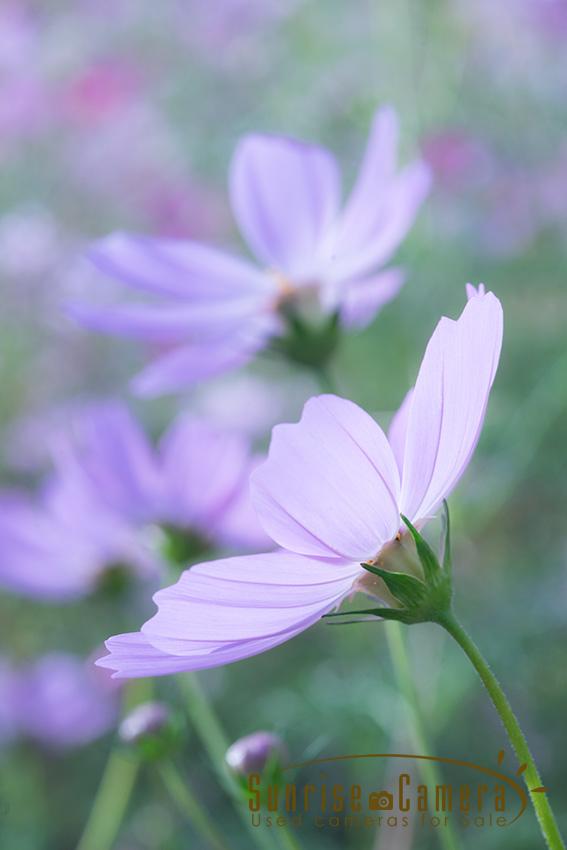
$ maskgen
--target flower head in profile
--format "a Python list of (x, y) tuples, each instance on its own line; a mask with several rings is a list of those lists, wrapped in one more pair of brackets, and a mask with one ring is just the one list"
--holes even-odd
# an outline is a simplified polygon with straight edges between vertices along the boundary
[(53, 450), (54, 470), (37, 499), (15, 494), (4, 494), (0, 523), (0, 584), (22, 594), (43, 598), (61, 599), (77, 597), (93, 591), (119, 568), (144, 578), (157, 578), (162, 564), (157, 549), (169, 546), (168, 555), (187, 563), (194, 554), (235, 545), (254, 552), (270, 544), (258, 521), (250, 500), (248, 479), (257, 462), (248, 439), (239, 433), (187, 415), (179, 415), (155, 447), (125, 405), (111, 402), (88, 407), (75, 417), (74, 427), (62, 433)]
[(502, 337), (502, 309), (494, 294), (468, 287), (469, 300), (458, 321), (442, 318), (429, 341), (413, 391), (408, 395), (392, 422), (388, 438), (368, 414), (351, 402), (333, 395), (316, 396), (306, 403), (300, 423), (275, 427), (267, 461), (252, 475), (252, 496), (262, 525), (280, 549), (272, 553), (232, 558), (201, 564), (182, 574), (178, 582), (156, 594), (157, 613), (143, 626), (141, 632), (113, 637), (107, 643), (110, 654), (97, 662), (124, 677), (149, 676), (222, 665), (265, 651), (299, 634), (357, 590), (367, 591), (365, 563), (376, 563), (401, 532), (401, 513), (419, 527), (432, 517), (464, 473), (480, 435), (488, 398), (498, 363)]
[(259, 264), (198, 243), (115, 234), (94, 245), (89, 256), (100, 270), (146, 296), (144, 301), (103, 308), (75, 305), (69, 309), (76, 319), (95, 330), (138, 338), (167, 350), (135, 379), (134, 389), (143, 396), (175, 391), (198, 380), (212, 376), (247, 362), (260, 350), (295, 326), (312, 308), (340, 324), (361, 326), (370, 322), (381, 307), (394, 297), (404, 280), (400, 269), (383, 269), (410, 228), (430, 184), (426, 165), (416, 161), (398, 172), (396, 165), (398, 129), (395, 113), (389, 107), (377, 112), (359, 175), (344, 207), (340, 207), (339, 171), (335, 160), (328, 150), (283, 137), (252, 135), (241, 140), (232, 159), (229, 182), (231, 205), (241, 232)]

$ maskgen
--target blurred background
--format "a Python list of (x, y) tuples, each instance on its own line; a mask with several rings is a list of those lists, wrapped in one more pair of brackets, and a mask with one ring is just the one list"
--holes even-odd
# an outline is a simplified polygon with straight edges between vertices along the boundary
[[(181, 396), (141, 402), (128, 396), (128, 379), (147, 358), (142, 346), (89, 334), (65, 317), (64, 304), (93, 289), (94, 273), (81, 257), (87, 243), (116, 229), (241, 246), (228, 206), (226, 183), (228, 163), (239, 136), (250, 131), (281, 133), (327, 145), (335, 152), (349, 187), (362, 154), (372, 116), (379, 104), (393, 103), (401, 118), (403, 159), (421, 154), (433, 169), (434, 187), (398, 257), (409, 273), (405, 288), (366, 331), (345, 336), (332, 368), (339, 393), (360, 403), (385, 423), (414, 379), (424, 346), (439, 316), (461, 312), (466, 281), (483, 281), (503, 300), (506, 340), (482, 438), (472, 466), (451, 501), (458, 612), (492, 662), (525, 726), (556, 810), (566, 823), (567, 671), (566, 411), (567, 407), (567, 2), (563, 0), (429, 0), (359, 0), (355, 4), (332, 0), (169, 0), (161, 4), (118, 0), (42, 3), (3, 0), (0, 6), (0, 481), (3, 503), (37, 491), (50, 467), (49, 447), (76, 408), (99, 399), (124, 398), (154, 436), (179, 412), (193, 409), (247, 433), (258, 449), (265, 448), (272, 423), (294, 419), (317, 384), (291, 367), (265, 360)], [(14, 733), (0, 706), (0, 845), (11, 850), (63, 850), (76, 847), (115, 737), (116, 709), (107, 706), (89, 726), (89, 709), (77, 708), (88, 729), (74, 741), (65, 713), (78, 687), (69, 669), (53, 678), (38, 663), (76, 664), (91, 677), (90, 657), (110, 634), (137, 628), (153, 612), (149, 591), (108, 586), (76, 602), (42, 601), (0, 589), (1, 698), (17, 670), (60, 683), (47, 695), (36, 685), (63, 730)], [(324, 754), (397, 751), (408, 735), (381, 623), (330, 629), (324, 623), (268, 654), (199, 675), (232, 740), (262, 728), (279, 733), (295, 761)], [(418, 626), (407, 634), (419, 694), (436, 753), (495, 766), (498, 751), (505, 748), (511, 774), (516, 766), (497, 717), (465, 660), (434, 626)], [(115, 847), (119, 850), (174, 850), (204, 846), (184, 822), (149, 767), (141, 771)], [(236, 848), (250, 845), (190, 727), (181, 757), (182, 770)], [(305, 847), (428, 849), (440, 846), (436, 832), (327, 831), (298, 834)], [(531, 811), (508, 832), (494, 829), (460, 835), (463, 848), (532, 850), (541, 845)], [(155, 682), (153, 694), (182, 710), (174, 680)], [(343, 766), (339, 781), (356, 782), (356, 767)]]

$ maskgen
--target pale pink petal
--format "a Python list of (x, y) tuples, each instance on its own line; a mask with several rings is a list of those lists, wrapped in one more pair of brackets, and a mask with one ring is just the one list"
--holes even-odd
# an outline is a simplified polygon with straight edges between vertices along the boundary
[(172, 674), (186, 671), (188, 667), (186, 658), (164, 653), (152, 646), (147, 639), (141, 632), (117, 635), (109, 638), (105, 644), (109, 654), (96, 660), (95, 665), (115, 671), (112, 678), (141, 678)]
[(215, 427), (190, 415), (186, 415), (177, 419), (173, 426), (166, 432), (160, 444), (160, 452), (166, 485), (164, 515), (168, 521), (180, 526), (195, 529), (202, 529), (204, 533), (213, 532), (225, 511), (247, 482), (245, 478), (249, 468), (249, 443), (245, 437), (237, 433)]
[(340, 315), (342, 324), (347, 327), (364, 328), (373, 320), (380, 309), (388, 303), (397, 295), (405, 281), (405, 273), (399, 268), (390, 268), (371, 277), (347, 282), (340, 287), (339, 302)]
[[(306, 628), (337, 605), (351, 590), (354, 581), (361, 571), (359, 565), (310, 559), (282, 551), (226, 559), (198, 565), (183, 573), (176, 584), (158, 592), (154, 597), (159, 612), (142, 627), (142, 632), (153, 646), (161, 651), (197, 659), (212, 653), (217, 657), (210, 659), (210, 667), (224, 662), (223, 653), (235, 643), (255, 644), (274, 638), (273, 645), (286, 639), (288, 634)], [(246, 646), (240, 658), (250, 654)]]
[(474, 297), (480, 295), (486, 295), (486, 290), (485, 286), (482, 282), (476, 288), (472, 283), (467, 283), (465, 286), (467, 298), (469, 300)]
[(216, 539), (221, 543), (231, 547), (236, 551), (245, 547), (245, 551), (264, 551), (274, 545), (271, 539), (262, 528), (257, 514), (253, 506), (250, 489), (250, 477), (253, 471), (264, 461), (264, 457), (259, 457), (248, 463), (245, 474), (238, 489), (217, 522), (215, 529)]
[(159, 295), (182, 299), (202, 299), (206, 300), (232, 298), (235, 293), (252, 295), (271, 291), (273, 285), (268, 276), (247, 262), (226, 252), (194, 242), (168, 239), (156, 239), (120, 233), (115, 233), (95, 243), (89, 252), (89, 257), (99, 270), (133, 287)]
[(227, 333), (233, 333), (242, 323), (255, 318), (269, 307), (266, 300), (248, 296), (230, 299), (198, 300), (194, 303), (169, 302), (165, 303), (126, 304), (99, 307), (73, 303), (66, 306), (66, 314), (85, 328), (103, 333), (134, 338), (154, 343), (172, 343), (215, 338)]
[(471, 296), (459, 320), (441, 319), (428, 345), (417, 380), (409, 415), (402, 481), (402, 511), (414, 521), (427, 518), (451, 491), (466, 468), (478, 441), (492, 384), (499, 359), (502, 339), (502, 310), (499, 300), (491, 293)]
[(89, 487), (94, 498), (98, 498), (120, 516), (130, 520), (139, 521), (152, 517), (161, 495), (160, 474), (154, 452), (141, 427), (123, 403), (111, 402), (94, 406), (74, 421), (74, 439), (71, 446), (72, 458), (64, 451), (57, 455), (61, 477), (65, 477), (67, 464), (72, 461), (86, 477), (85, 485)]
[[(340, 224), (336, 235), (332, 261), (328, 265), (328, 273), (333, 280), (346, 280), (367, 275), (373, 269), (388, 262), (410, 229), (421, 206), (429, 190), (431, 180), (428, 168), (421, 162), (415, 162), (401, 171), (384, 190), (384, 196), (372, 197), (369, 193), (366, 199), (366, 209), (359, 212), (361, 221), (365, 212), (363, 223), (358, 230), (351, 232), (342, 230)], [(376, 193), (381, 191), (375, 186)]]
[(400, 474), (402, 475), (409, 414), (413, 395), (413, 390), (409, 390), (397, 411), (394, 415), (391, 421), (388, 432), (388, 439), (396, 460)]
[(266, 343), (273, 330), (273, 323), (268, 319), (263, 325), (259, 323), (237, 334), (232, 334), (225, 339), (185, 345), (159, 358), (143, 370), (132, 382), (132, 389), (136, 394), (147, 397), (176, 392), (198, 382), (242, 366), (251, 360)]
[(307, 401), (299, 424), (278, 426), (274, 429), (268, 459), (252, 476), (252, 499), (266, 532), (282, 547), (306, 555), (347, 558), (360, 561), (376, 555), (382, 544), (394, 535), (399, 525), (398, 505), (399, 475), (393, 454), (383, 432), (374, 420), (354, 403), (331, 395), (324, 395)]
[(249, 245), (261, 262), (268, 266), (297, 279), (313, 273), (322, 240), (336, 216), (339, 199), (339, 179), (335, 160), (325, 149), (283, 137), (252, 135), (243, 139), (236, 149), (230, 170), (230, 190), (233, 209), (241, 230)]
[(311, 619), (283, 632), (264, 638), (207, 645), (201, 644), (199, 649), (179, 656), (159, 649), (152, 644), (146, 635), (141, 632), (118, 635), (107, 640), (106, 644), (109, 654), (97, 660), (96, 665), (115, 671), (112, 678), (130, 678), (151, 677), (210, 668), (232, 663), (262, 653), (290, 640), (308, 628), (323, 615), (318, 613)]
[(390, 107), (386, 106), (377, 111), (374, 117), (366, 149), (357, 179), (341, 215), (340, 224), (341, 237), (345, 242), (354, 244), (363, 236), (367, 235), (371, 221), (372, 210), (377, 214), (395, 177), (399, 134), (399, 123), (395, 111)]

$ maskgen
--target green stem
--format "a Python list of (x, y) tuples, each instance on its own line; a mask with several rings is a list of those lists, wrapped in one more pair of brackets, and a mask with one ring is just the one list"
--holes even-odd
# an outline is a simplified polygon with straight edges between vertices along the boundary
[[(77, 846), (77, 850), (110, 850), (117, 835), (135, 785), (140, 765), (138, 757), (117, 747), (110, 754), (93, 803), (85, 828)], [(151, 680), (140, 680), (129, 683), (125, 690), (123, 702), (123, 712), (127, 713), (138, 704), (151, 698), (152, 688)]]
[(172, 761), (167, 760), (158, 764), (159, 773), (168, 792), (180, 811), (192, 824), (210, 846), (218, 850), (227, 850), (228, 846), (211, 821), (207, 813), (200, 804)]
[(300, 844), (298, 843), (293, 831), (285, 825), (277, 828), (277, 835), (282, 847), (286, 850), (301, 850)]
[(186, 706), (192, 725), (209, 756), (213, 767), (221, 783), (231, 798), (236, 812), (243, 822), (254, 841), (261, 850), (274, 850), (273, 838), (262, 829), (253, 826), (243, 796), (240, 786), (226, 764), (225, 757), (229, 742), (219, 721), (195, 674), (189, 673), (177, 677), (179, 683), (183, 689), (186, 699)]
[(86, 825), (82, 836), (77, 846), (77, 850), (110, 850), (117, 835), (135, 783), (139, 767), (139, 761), (132, 754), (117, 750), (113, 750), (108, 760)]
[(336, 384), (333, 376), (328, 366), (321, 365), (314, 368), (314, 371), (317, 377), (320, 386), (323, 392), (326, 393), (337, 394)]
[[(411, 666), (401, 624), (394, 621), (383, 623), (386, 630), (387, 641), (398, 686), (405, 700), (410, 720), (411, 734), (418, 752), (423, 755), (431, 755), (432, 751), (428, 738), (416, 688), (414, 675)], [(435, 762), (423, 761), (420, 765), (420, 770), (426, 783), (432, 788), (442, 784), (440, 772)], [(447, 850), (458, 850), (460, 845), (452, 825), (448, 822), (445, 828), (438, 832), (440, 844)]]
[(534, 789), (541, 788), (543, 784), (522, 729), (497, 679), (475, 644), (451, 612), (439, 616), (437, 621), (459, 644), (475, 668), (491, 699), (500, 717), (521, 765), (526, 765), (523, 775), (539, 824), (543, 836), (550, 850), (565, 850), (565, 846), (549, 802), (545, 793), (534, 791)]

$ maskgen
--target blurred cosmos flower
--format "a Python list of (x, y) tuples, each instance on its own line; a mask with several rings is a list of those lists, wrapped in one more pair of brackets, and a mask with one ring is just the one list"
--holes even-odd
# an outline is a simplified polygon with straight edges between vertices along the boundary
[(0, 530), (0, 585), (16, 593), (47, 600), (62, 600), (73, 599), (95, 591), (105, 578), (128, 570), (147, 578), (156, 575), (156, 564), (151, 552), (137, 539), (128, 525), (115, 516), (90, 492), (84, 489), (74, 469), (61, 467), (43, 485), (36, 499), (23, 494), (4, 492), (1, 497)]
[[(137, 572), (140, 577), (157, 577), (160, 561), (156, 546), (162, 544), (170, 557), (186, 563), (196, 552), (231, 545), (257, 550), (269, 542), (258, 522), (249, 498), (248, 479), (257, 461), (251, 454), (248, 438), (189, 416), (180, 416), (164, 435), (155, 450), (138, 424), (125, 407), (115, 402), (91, 406), (76, 417), (75, 428), (61, 436), (53, 448), (55, 469), (35, 501), (16, 492), (2, 494), (2, 511), (0, 515), (0, 584), (18, 592), (46, 598), (63, 599), (94, 591), (106, 574), (112, 576), (117, 569)], [(158, 541), (143, 531), (152, 526), (162, 526)]]
[(169, 349), (134, 380), (135, 391), (146, 396), (171, 391), (245, 363), (274, 338), (282, 335), (297, 317), (315, 309), (347, 326), (364, 326), (372, 320), (380, 308), (394, 297), (404, 280), (400, 269), (383, 269), (407, 233), (429, 187), (429, 171), (423, 163), (415, 162), (399, 172), (395, 169), (399, 125), (392, 109), (383, 109), (376, 114), (360, 174), (342, 212), (339, 208), (339, 175), (336, 161), (326, 149), (282, 137), (255, 135), (245, 137), (237, 147), (230, 169), (230, 193), (232, 208), (241, 231), (261, 266), (199, 243), (114, 234), (94, 245), (89, 255), (100, 270), (152, 298), (145, 302), (102, 308), (76, 304), (69, 307), (72, 316), (94, 330), (137, 338), (165, 346)]
[(157, 525), (187, 535), (188, 541), (200, 547), (235, 545), (254, 548), (266, 544), (267, 539), (258, 522), (249, 497), (249, 476), (259, 460), (252, 455), (249, 440), (241, 434), (187, 414), (178, 415), (154, 449), (139, 424), (123, 404), (107, 403), (94, 408), (78, 422), (73, 457), (69, 459), (80, 476), (84, 490), (95, 494), (112, 514), (134, 527)]
[(87, 661), (66, 653), (51, 653), (18, 670), (16, 674), (13, 703), (16, 714), (15, 721), (19, 735), (30, 738), (47, 747), (57, 749), (78, 746), (96, 739), (111, 729), (117, 720), (120, 701), (119, 692), (106, 677), (98, 676), (91, 660)]
[(269, 762), (274, 760), (283, 761), (287, 756), (287, 750), (281, 738), (274, 733), (263, 731), (257, 731), (234, 742), (227, 751), (225, 757), (228, 766), (236, 773), (243, 776), (251, 773), (262, 772)]
[(279, 426), (274, 430), (268, 459), (251, 477), (254, 503), (265, 529), (281, 549), (272, 553), (226, 559), (198, 565), (183, 573), (177, 583), (155, 594), (158, 611), (138, 632), (112, 637), (106, 642), (110, 654), (96, 663), (114, 670), (117, 677), (149, 676), (221, 665), (262, 652), (297, 635), (357, 590), (377, 594), (376, 583), (360, 562), (378, 562), (400, 534), (401, 512), (421, 527), (455, 486), (467, 466), (480, 435), (489, 393), (498, 363), (502, 337), (502, 307), (493, 294), (468, 286), (468, 303), (457, 321), (442, 317), (428, 345), (413, 392), (409, 393), (392, 421), (388, 440), (376, 422), (354, 403), (329, 394), (308, 400), (299, 424)]

